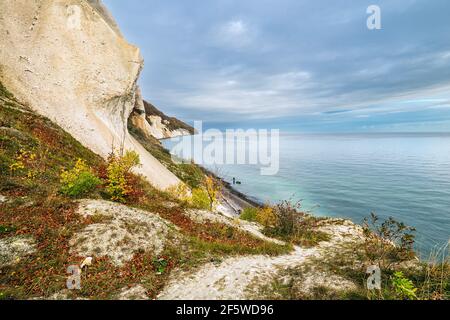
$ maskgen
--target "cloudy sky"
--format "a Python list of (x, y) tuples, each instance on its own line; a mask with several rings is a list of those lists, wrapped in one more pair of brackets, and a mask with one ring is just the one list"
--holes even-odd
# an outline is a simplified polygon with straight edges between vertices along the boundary
[[(209, 126), (224, 127), (266, 127), (294, 131), (313, 132), (398, 131), (450, 131), (450, 0), (258, 0), (103, 0), (116, 19), (127, 39), (141, 48), (145, 64), (140, 83), (145, 97), (167, 113), (187, 121), (204, 120)], [(382, 17), (382, 30), (368, 30), (366, 9), (371, 3), (380, 6)]]

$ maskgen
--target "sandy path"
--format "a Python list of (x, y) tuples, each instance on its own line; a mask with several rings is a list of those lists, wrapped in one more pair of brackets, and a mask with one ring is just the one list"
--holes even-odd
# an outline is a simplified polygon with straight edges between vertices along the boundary
[[(327, 225), (320, 229), (332, 236), (330, 241), (324, 242), (313, 248), (305, 249), (297, 247), (291, 254), (271, 257), (261, 255), (255, 256), (234, 257), (226, 259), (219, 264), (209, 263), (203, 266), (196, 272), (192, 274), (179, 271), (174, 273), (170, 281), (158, 298), (162, 300), (240, 300), (251, 299), (252, 285), (256, 283), (263, 284), (269, 284), (282, 270), (303, 265), (325, 256), (330, 248), (334, 250), (346, 243), (354, 241), (360, 234), (359, 228), (350, 222), (343, 225)], [(324, 276), (319, 274), (310, 276), (314, 278)]]
[(299, 264), (309, 257), (318, 254), (317, 249), (306, 249), (296, 248), (292, 254), (275, 257), (262, 256), (254, 256), (231, 258), (224, 261), (218, 265), (211, 263), (203, 266), (199, 271), (194, 274), (190, 275), (180, 273), (171, 281), (165, 289), (158, 297), (159, 300), (229, 300), (246, 299), (246, 288), (254, 281), (260, 279), (265, 282), (278, 273), (281, 267), (285, 269)]

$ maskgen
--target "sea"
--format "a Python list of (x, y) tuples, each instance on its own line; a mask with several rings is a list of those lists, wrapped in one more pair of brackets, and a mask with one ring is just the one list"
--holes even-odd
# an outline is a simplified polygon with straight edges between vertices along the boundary
[[(277, 203), (283, 200), (301, 201), (303, 210), (316, 215), (349, 219), (356, 223), (360, 223), (373, 212), (383, 219), (390, 217), (416, 228), (416, 249), (421, 256), (426, 257), (449, 244), (450, 236), (450, 134), (442, 133), (380, 133), (358, 134), (317, 134), (281, 133), (279, 139), (279, 170), (275, 175), (267, 176), (261, 174), (261, 165), (257, 164), (215, 163), (201, 164), (217, 173), (228, 182), (239, 181), (233, 188), (262, 203)], [(174, 146), (179, 145), (179, 138), (163, 140), (164, 146), (176, 155), (185, 157)], [(187, 137), (183, 144), (192, 143), (193, 137)], [(225, 144), (236, 143), (230, 139), (223, 139)], [(244, 144), (246, 149), (250, 148), (250, 144)]]

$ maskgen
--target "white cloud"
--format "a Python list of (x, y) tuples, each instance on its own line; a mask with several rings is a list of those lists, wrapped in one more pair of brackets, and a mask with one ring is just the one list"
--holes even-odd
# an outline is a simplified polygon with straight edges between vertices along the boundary
[(246, 24), (241, 20), (234, 20), (236, 21), (231, 21), (226, 24), (223, 29), (224, 33), (229, 35), (230, 36), (238, 37), (242, 36), (246, 34), (248, 30)]
[(246, 47), (252, 44), (254, 40), (256, 33), (254, 29), (249, 26), (246, 22), (241, 19), (238, 19), (229, 21), (218, 26), (213, 30), (212, 35), (212, 40), (214, 44), (222, 47), (226, 47), (234, 49), (241, 49)]

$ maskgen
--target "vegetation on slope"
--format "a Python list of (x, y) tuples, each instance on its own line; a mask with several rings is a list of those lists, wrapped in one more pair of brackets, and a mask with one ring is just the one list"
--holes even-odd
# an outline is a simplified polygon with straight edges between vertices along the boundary
[(294, 245), (299, 245), (303, 247), (313, 247), (324, 241), (328, 241), (330, 239), (329, 235), (317, 229), (320, 223), (325, 218), (320, 218), (301, 212), (301, 203), (293, 204), (288, 201), (283, 201), (274, 206), (267, 205), (261, 208), (247, 208), (243, 210), (240, 218), (247, 221), (257, 222), (264, 227), (263, 233), (267, 236), (281, 240)]
[[(432, 255), (429, 261), (421, 261), (416, 258), (412, 249), (414, 242), (413, 230), (391, 218), (380, 222), (376, 216), (372, 215), (371, 222), (363, 225), (363, 237), (352, 239), (324, 248), (321, 256), (311, 259), (306, 264), (289, 268), (283, 271), (278, 278), (260, 288), (259, 294), (262, 299), (318, 300), (450, 300), (450, 258), (446, 247)], [(376, 266), (380, 268), (380, 289), (368, 289), (368, 270), (369, 266)], [(352, 287), (339, 290), (330, 288), (330, 283), (338, 287), (343, 287), (341, 283), (350, 283)]]
[[(66, 269), (69, 265), (81, 263), (85, 257), (79, 257), (72, 252), (69, 241), (75, 233), (92, 224), (99, 223), (98, 218), (84, 218), (78, 214), (76, 197), (112, 200), (107, 187), (111, 175), (108, 171), (109, 163), (83, 146), (63, 130), (47, 119), (37, 115), (15, 101), (12, 96), (4, 87), (0, 85), (0, 194), (8, 200), (0, 204), (0, 240), (21, 236), (29, 237), (36, 242), (36, 252), (17, 260), (13, 265), (0, 267), (0, 299), (18, 299), (36, 297), (48, 297), (65, 289), (67, 277)], [(68, 298), (94, 298), (107, 299), (116, 297), (120, 289), (136, 283), (143, 285), (149, 298), (155, 297), (163, 286), (173, 267), (190, 268), (204, 261), (221, 260), (225, 255), (246, 254), (277, 254), (289, 252), (290, 247), (263, 242), (249, 234), (219, 223), (200, 224), (193, 221), (184, 214), (189, 205), (155, 189), (139, 176), (126, 172), (125, 190), (132, 186), (132, 192), (128, 192), (118, 200), (160, 215), (177, 226), (183, 236), (182, 243), (175, 246), (169, 245), (161, 255), (155, 256), (150, 252), (136, 252), (133, 260), (118, 268), (106, 257), (95, 257), (94, 262), (83, 279), (82, 290), (68, 292)], [(200, 184), (200, 172), (186, 164), (178, 173), (191, 185)], [(88, 172), (94, 179), (80, 184), (82, 189), (88, 185), (87, 192), (65, 192), (64, 185), (76, 185), (78, 174), (86, 179)], [(154, 146), (157, 151), (162, 151)]]
[[(49, 120), (33, 113), (21, 104), (0, 84), (0, 195), (6, 196), (7, 202), (0, 203), (0, 240), (24, 236), (32, 238), (36, 243), (36, 252), (15, 261), (14, 265), (0, 267), (0, 299), (14, 299), (51, 296), (65, 289), (67, 276), (66, 269), (71, 264), (80, 264), (84, 258), (73, 254), (69, 242), (73, 235), (88, 226), (102, 221), (102, 217), (83, 218), (77, 211), (77, 196), (111, 200), (112, 196), (107, 187), (112, 175), (107, 174), (110, 163), (84, 147), (68, 134)], [(292, 247), (265, 242), (231, 226), (219, 223), (193, 221), (185, 212), (192, 209), (191, 205), (155, 189), (140, 177), (128, 172), (122, 172), (117, 181), (125, 180), (125, 184), (117, 184), (127, 191), (119, 201), (158, 214), (178, 227), (184, 238), (176, 245), (169, 244), (157, 257), (150, 252), (136, 252), (133, 259), (119, 268), (107, 257), (95, 257), (93, 264), (83, 276), (82, 290), (68, 292), (67, 298), (91, 298), (108, 299), (115, 298), (122, 288), (138, 283), (144, 287), (148, 297), (155, 298), (165, 285), (173, 268), (191, 269), (209, 261), (221, 261), (226, 255), (251, 254), (277, 255), (289, 252)], [(384, 231), (394, 230), (393, 237), (408, 229), (392, 222), (369, 228), (377, 237), (368, 236), (369, 242), (354, 242), (347, 248), (330, 248), (327, 252), (328, 259), (322, 259), (311, 265), (311, 270), (291, 268), (285, 272), (293, 279), (302, 279), (312, 272), (332, 272), (357, 284), (357, 289), (337, 294), (323, 287), (316, 287), (308, 296), (298, 292), (294, 281), (286, 283), (276, 280), (261, 292), (261, 297), (299, 299), (448, 299), (450, 271), (448, 260), (431, 263), (418, 263), (416, 269), (404, 264), (399, 253), (408, 253), (412, 240), (407, 233), (400, 234), (405, 246), (399, 245), (400, 251), (392, 251), (393, 246), (383, 246), (391, 240)], [(320, 220), (301, 214), (293, 206), (281, 204), (275, 207), (246, 212), (242, 217), (263, 224), (266, 234), (294, 244), (309, 247), (328, 240), (327, 235), (320, 231)], [(201, 187), (205, 177), (201, 169), (193, 164), (177, 165), (172, 163), (170, 155), (157, 140), (143, 139), (137, 131), (132, 133), (155, 156), (191, 187)], [(383, 291), (370, 296), (365, 286), (366, 278), (365, 267), (370, 263), (378, 263), (382, 268)], [(73, 175), (87, 177), (89, 181), (82, 180), (81, 189), (87, 192), (64, 192), (64, 183), (73, 183)], [(388, 259), (380, 264), (376, 259)], [(62, 172), (68, 173), (64, 181)]]

